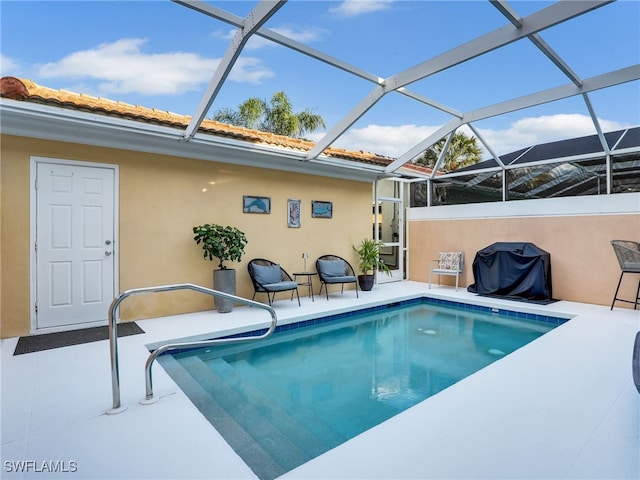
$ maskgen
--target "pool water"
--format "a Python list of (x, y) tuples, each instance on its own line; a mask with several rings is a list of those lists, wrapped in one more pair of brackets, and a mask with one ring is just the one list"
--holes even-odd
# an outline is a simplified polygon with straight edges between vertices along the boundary
[(556, 324), (480, 311), (416, 303), (349, 316), (315, 326), (282, 331), (263, 341), (194, 350), (161, 356), (159, 360), (172, 377), (259, 478), (268, 479), (274, 478), (331, 449), (437, 393), (532, 341), (554, 328)]

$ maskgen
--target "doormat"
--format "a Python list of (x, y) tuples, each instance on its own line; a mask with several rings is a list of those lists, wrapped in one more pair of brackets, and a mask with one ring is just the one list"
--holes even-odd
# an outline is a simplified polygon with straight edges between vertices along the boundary
[[(92, 327), (75, 330), (45, 334), (20, 337), (17, 343), (14, 355), (30, 353), (69, 346), (104, 340), (109, 339), (109, 326), (104, 326)], [(118, 323), (117, 330), (118, 337), (128, 336), (145, 333), (135, 322)]]
[(521, 297), (511, 296), (505, 296), (494, 294), (477, 294), (480, 296), (488, 297), (497, 299), (506, 300), (516, 301), (540, 305), (548, 305), (560, 301), (560, 299), (530, 299)]

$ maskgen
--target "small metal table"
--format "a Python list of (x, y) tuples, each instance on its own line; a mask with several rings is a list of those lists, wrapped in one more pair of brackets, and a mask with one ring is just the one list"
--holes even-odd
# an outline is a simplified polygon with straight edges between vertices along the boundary
[(312, 299), (313, 302), (314, 300), (312, 277), (318, 274), (315, 272), (294, 272), (294, 281), (298, 282), (297, 281), (297, 276), (302, 276), (306, 277), (306, 281), (298, 283), (300, 287), (301, 286), (308, 286), (309, 290), (309, 295)]

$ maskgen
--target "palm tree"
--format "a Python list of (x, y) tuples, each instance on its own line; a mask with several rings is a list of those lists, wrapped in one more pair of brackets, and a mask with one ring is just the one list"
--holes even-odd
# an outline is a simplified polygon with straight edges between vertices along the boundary
[(269, 102), (258, 98), (251, 98), (239, 105), (238, 110), (234, 110), (226, 108), (215, 112), (213, 119), (221, 122), (286, 136), (300, 138), (307, 132), (312, 132), (325, 127), (324, 119), (319, 115), (314, 114), (308, 109), (297, 113), (293, 113), (293, 106), (284, 91), (274, 93)]
[[(455, 133), (450, 144), (445, 156), (444, 162), (442, 166), (444, 170), (449, 171), (475, 164), (481, 161), (481, 150), (477, 142), (477, 138), (461, 133)], [(446, 139), (443, 138), (437, 142), (424, 152), (423, 155), (415, 160), (417, 164), (433, 168), (435, 165), (444, 147)]]
[(255, 129), (259, 129), (260, 125), (260, 121), (263, 115), (265, 102), (257, 98), (250, 98), (241, 104), (237, 111), (227, 108), (217, 110), (213, 118), (218, 121), (248, 128)]

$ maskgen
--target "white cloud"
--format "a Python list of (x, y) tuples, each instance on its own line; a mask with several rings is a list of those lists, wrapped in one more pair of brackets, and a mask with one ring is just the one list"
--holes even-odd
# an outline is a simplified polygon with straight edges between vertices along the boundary
[(320, 40), (329, 34), (328, 30), (320, 28), (312, 27), (298, 28), (287, 26), (283, 26), (281, 27), (273, 28), (273, 31), (294, 40), (304, 43), (309, 43)]
[[(358, 151), (362, 150), (392, 157), (397, 157), (404, 153), (440, 127), (434, 126), (405, 125), (397, 126), (386, 126), (373, 124), (363, 128), (351, 129), (338, 139), (334, 145), (335, 147)], [(313, 140), (317, 140), (323, 136), (315, 134)]]
[[(312, 27), (305, 28), (299, 27), (282, 26), (282, 27), (271, 28), (271, 30), (288, 38), (302, 43), (307, 44), (320, 40), (328, 35), (328, 31), (324, 29)], [(256, 50), (274, 45), (278, 45), (272, 41), (257, 35), (253, 35), (246, 44), (245, 51)], [(228, 41), (232, 40), (237, 30), (232, 29), (226, 32), (217, 31), (212, 34), (215, 37)]]
[[(477, 128), (480, 134), (496, 154), (501, 155), (532, 145), (596, 134), (595, 128), (589, 116), (580, 114), (559, 114), (546, 116), (522, 118), (502, 129), (487, 129)], [(349, 130), (335, 142), (333, 146), (356, 151), (363, 150), (396, 158), (404, 153), (437, 130), (441, 126), (413, 125), (389, 126), (369, 125), (365, 127)], [(603, 132), (619, 130), (631, 126), (619, 122), (599, 119)], [(316, 141), (323, 137), (324, 133), (316, 133), (309, 137)], [(469, 135), (471, 131), (463, 126), (460, 130)]]
[[(209, 81), (220, 60), (207, 58), (192, 53), (176, 52), (149, 54), (142, 52), (141, 48), (147, 41), (143, 39), (123, 39), (115, 42), (102, 44), (95, 48), (73, 53), (56, 62), (49, 63), (40, 67), (38, 75), (44, 78), (69, 78), (101, 81), (98, 88), (104, 93), (135, 93), (151, 95), (162, 94), (178, 94), (201, 89), (201, 85)], [(237, 61), (229, 77), (232, 81), (252, 83), (258, 83), (267, 78), (273, 76), (273, 72), (264, 67), (258, 59), (244, 56)]]
[(17, 75), (19, 70), (20, 70), (20, 66), (18, 62), (11, 58), (4, 55), (0, 54), (0, 77), (6, 76)]
[(394, 1), (395, 0), (344, 0), (339, 6), (330, 8), (330, 12), (339, 16), (347, 18), (370, 13), (389, 9)]
[(229, 76), (229, 79), (241, 83), (245, 83), (260, 84), (265, 79), (273, 77), (274, 73), (270, 70), (264, 67), (261, 60), (253, 57), (241, 57), (236, 62)]
[[(581, 114), (558, 114), (536, 117), (526, 117), (516, 121), (503, 130), (489, 129), (477, 129), (495, 153), (499, 155), (509, 153), (525, 147), (560, 140), (597, 134), (590, 116)], [(629, 125), (614, 121), (599, 119), (599, 123), (603, 132), (613, 131), (625, 128)]]

